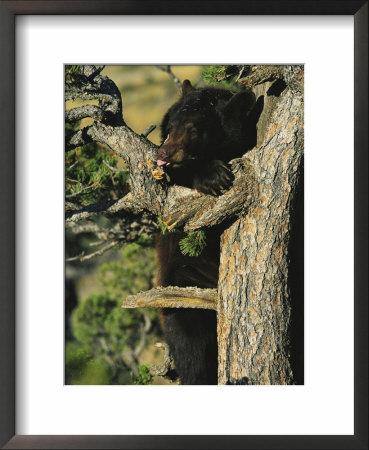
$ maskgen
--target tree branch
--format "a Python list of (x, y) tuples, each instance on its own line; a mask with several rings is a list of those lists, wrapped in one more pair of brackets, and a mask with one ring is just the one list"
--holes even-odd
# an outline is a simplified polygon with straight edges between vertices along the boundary
[(69, 148), (74, 145), (82, 145), (82, 143), (93, 141), (106, 145), (119, 156), (124, 159), (129, 168), (130, 174), (129, 182), (132, 196), (137, 209), (145, 209), (156, 215), (161, 215), (162, 205), (166, 196), (166, 187), (162, 182), (158, 182), (153, 175), (153, 171), (158, 171), (156, 166), (157, 152), (157, 146), (145, 138), (135, 133), (127, 126), (118, 126), (112, 127), (101, 123), (95, 122), (94, 124), (81, 130), (71, 139), (67, 140), (66, 147)]
[(120, 243), (117, 241), (113, 241), (102, 248), (92, 253), (87, 255), (83, 252), (79, 255), (74, 257), (67, 258), (65, 262), (80, 261), (86, 261), (91, 259), (97, 256), (100, 256), (107, 251), (114, 247), (118, 245)]
[(203, 289), (192, 287), (183, 288), (170, 286), (164, 288), (160, 287), (152, 289), (148, 291), (133, 295), (128, 296), (124, 302), (121, 308), (149, 308), (192, 308), (211, 309), (216, 310), (217, 306), (217, 293), (216, 289)]
[(74, 222), (78, 222), (82, 220), (87, 220), (97, 216), (103, 214), (107, 216), (113, 216), (123, 211), (135, 214), (142, 213), (143, 209), (138, 207), (133, 201), (131, 193), (128, 193), (126, 196), (118, 200), (111, 200), (101, 201), (88, 205), (81, 209), (77, 210), (67, 211), (65, 215), (66, 223), (66, 227), (70, 223)]
[(88, 132), (90, 127), (85, 127), (73, 133), (66, 133), (65, 138), (65, 151), (69, 151), (77, 147), (79, 147), (87, 144), (93, 142), (91, 136), (89, 136)]
[(91, 183), (93, 184), (87, 186), (83, 186), (80, 190), (71, 194), (66, 194), (65, 197), (67, 199), (71, 199), (81, 195), (89, 193), (94, 190), (96, 190), (98, 186), (94, 183)]
[(239, 79), (238, 83), (243, 86), (254, 87), (266, 82), (279, 79), (283, 79), (288, 85), (290, 89), (299, 93), (303, 93), (303, 71), (301, 65), (258, 65), (256, 66), (250, 66), (250, 70), (244, 78)]
[(100, 65), (96, 66), (92, 65), (82, 65), (81, 67), (81, 71), (82, 75), (87, 76), (85, 77), (90, 78), (92, 79), (101, 73), (101, 72), (105, 67), (104, 65)]
[(152, 125), (154, 124), (150, 125), (141, 133), (141, 136), (146, 138), (150, 133), (156, 129), (156, 125)]
[(73, 222), (69, 224), (68, 230), (73, 234), (90, 233), (94, 234), (98, 240), (90, 244), (90, 246), (102, 245), (107, 242), (116, 241), (121, 244), (126, 243), (136, 242), (141, 238), (148, 238), (154, 235), (158, 230), (158, 224), (150, 217), (144, 213), (138, 216), (132, 214), (128, 214), (120, 218), (119, 221), (112, 225), (110, 224), (109, 228), (102, 228), (94, 223), (84, 223), (83, 225), (77, 224)]
[(256, 66), (250, 66), (250, 70), (245, 77), (238, 80), (239, 84), (244, 85), (251, 87), (261, 84), (267, 81), (275, 80), (275, 79), (283, 77), (283, 66), (279, 65), (264, 65), (260, 66), (258, 65)]
[(125, 172), (125, 170), (118, 169), (117, 167), (114, 167), (109, 164), (106, 160), (104, 160), (102, 161), (105, 166), (109, 168), (112, 172)]
[(169, 189), (167, 200), (164, 207), (163, 222), (167, 225), (169, 229), (184, 226), (184, 231), (194, 231), (201, 228), (209, 228), (237, 215), (242, 211), (246, 212), (254, 200), (256, 189), (256, 185), (253, 173), (253, 169), (249, 162), (245, 159), (241, 158), (233, 161), (232, 166), (232, 170), (235, 176), (235, 180), (232, 188), (219, 197), (215, 197), (198, 193), (195, 191), (188, 189), (187, 195), (183, 188), (174, 187)]
[(72, 122), (80, 120), (85, 118), (90, 117), (98, 121), (103, 121), (106, 116), (105, 112), (99, 107), (95, 105), (84, 105), (84, 106), (73, 108), (65, 111), (65, 118), (66, 122)]
[(114, 82), (108, 78), (100, 75), (100, 73), (104, 66), (90, 66), (86, 65), (80, 67), (80, 73), (74, 75), (75, 79), (74, 83), (66, 83), (65, 94), (65, 100), (74, 100), (78, 98), (85, 100), (91, 100), (95, 99), (99, 100), (99, 107), (91, 105), (86, 105), (82, 107), (73, 109), (66, 112), (66, 120), (70, 121), (78, 120), (85, 117), (91, 117), (104, 123), (117, 126), (124, 125), (122, 113), (123, 113), (121, 94)]
[(138, 358), (139, 356), (142, 352), (145, 346), (147, 336), (151, 328), (152, 324), (151, 320), (147, 312), (143, 312), (142, 314), (144, 319), (144, 324), (141, 325), (139, 330), (140, 334), (139, 342), (136, 345), (133, 351), (135, 358)]
[(182, 89), (182, 84), (176, 75), (172, 72), (171, 67), (172, 66), (168, 65), (163, 66), (157, 65), (156, 67), (160, 70), (166, 72), (172, 79), (179, 88), (180, 89)]
[(170, 354), (169, 346), (165, 343), (156, 343), (155, 346), (164, 350), (164, 358), (162, 366), (154, 365), (151, 367), (150, 372), (153, 376), (159, 376), (167, 378), (173, 380), (179, 378), (175, 371), (173, 358)]

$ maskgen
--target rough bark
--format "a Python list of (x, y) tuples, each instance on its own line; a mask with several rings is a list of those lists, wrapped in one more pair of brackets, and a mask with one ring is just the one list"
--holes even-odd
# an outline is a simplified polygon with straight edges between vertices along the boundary
[(169, 286), (164, 288), (162, 287), (155, 288), (148, 291), (133, 295), (128, 296), (121, 307), (128, 308), (140, 308), (144, 307), (167, 308), (191, 308), (212, 309), (216, 310), (217, 306), (217, 291), (214, 289), (201, 289), (193, 287), (182, 288)]
[[(246, 216), (240, 218), (229, 227), (222, 236), (218, 291), (219, 299), (218, 310), (219, 384), (292, 384), (294, 380), (290, 362), (290, 332), (291, 300), (288, 281), (289, 275), (289, 247), (293, 202), (302, 170), (303, 142), (303, 104), (302, 89), (296, 90), (288, 86), (281, 94), (267, 130), (258, 130), (265, 135), (262, 144), (244, 156), (254, 168), (255, 188), (257, 195)], [(295, 75), (300, 76), (301, 69), (295, 68)]]

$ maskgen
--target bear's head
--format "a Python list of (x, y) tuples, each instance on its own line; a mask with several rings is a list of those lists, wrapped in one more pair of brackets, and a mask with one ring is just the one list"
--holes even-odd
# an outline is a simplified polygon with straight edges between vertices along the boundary
[(209, 116), (209, 107), (204, 102), (200, 91), (196, 91), (187, 79), (183, 83), (182, 97), (169, 111), (166, 117), (166, 123), (162, 130), (167, 136), (163, 135), (163, 141), (158, 153), (158, 159), (157, 163), (159, 166), (166, 165), (175, 168), (181, 165), (183, 161), (202, 158), (204, 155), (204, 149), (212, 139), (211, 135), (214, 121)]
[(210, 88), (194, 89), (188, 79), (183, 82), (182, 95), (179, 101), (172, 106), (164, 118), (162, 126), (162, 133), (163, 141), (158, 151), (157, 165), (175, 169), (180, 167), (188, 161), (201, 160), (224, 159), (224, 149), (230, 141), (230, 130), (233, 131), (235, 123), (239, 124), (253, 105), (255, 101), (254, 93), (242, 92), (233, 95), (229, 90)]

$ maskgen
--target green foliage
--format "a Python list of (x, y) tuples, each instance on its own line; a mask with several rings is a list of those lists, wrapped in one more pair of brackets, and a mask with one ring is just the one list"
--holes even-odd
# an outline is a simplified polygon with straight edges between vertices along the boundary
[(65, 68), (65, 79), (67, 83), (71, 83), (75, 81), (76, 77), (77, 77), (80, 75), (81, 71), (81, 66), (79, 65), (66, 65)]
[(105, 287), (105, 292), (121, 301), (129, 294), (136, 293), (142, 290), (148, 290), (151, 286), (151, 279), (155, 269), (155, 251), (151, 248), (142, 248), (138, 243), (132, 243), (125, 246), (121, 251), (121, 259), (116, 261), (110, 262), (102, 265), (99, 270), (99, 281), (101, 285)]
[(73, 313), (73, 325), (74, 337), (94, 355), (102, 355), (105, 351), (105, 347), (109, 345), (109, 350), (113, 352), (118, 352), (125, 344), (127, 334), (122, 332), (127, 330), (134, 322), (130, 316), (127, 317), (123, 314), (119, 315), (118, 305), (115, 299), (108, 294), (104, 294), (97, 293), (89, 296), (81, 301)]
[[(117, 171), (113, 170), (117, 165), (117, 159), (112, 152), (96, 144), (88, 144), (66, 152), (65, 157), (65, 186), (66, 198), (70, 200), (77, 201), (82, 205), (86, 205), (92, 202), (109, 199), (113, 196), (120, 197), (124, 195), (128, 189), (127, 183), (129, 175), (127, 170)], [(77, 129), (76, 127), (67, 123), (66, 131)]]
[[(141, 309), (125, 309), (121, 307), (125, 297), (130, 294), (149, 289), (155, 268), (155, 256), (153, 248), (144, 248), (135, 243), (125, 246), (121, 251), (121, 259), (103, 264), (99, 269), (98, 280), (102, 288), (101, 292), (94, 293), (81, 300), (72, 313), (72, 327), (75, 340), (75, 347), (71, 347), (66, 358), (66, 368), (67, 378), (75, 382), (72, 384), (82, 384), (81, 380), (86, 384), (119, 384), (124, 379), (130, 379), (129, 374), (133, 367), (127, 367), (122, 358), (122, 351), (134, 349), (141, 338), (140, 331), (144, 324), (144, 318)], [(144, 312), (158, 330), (160, 328), (157, 310), (151, 309)], [(105, 382), (87, 383), (88, 380), (98, 380)], [(144, 376), (142, 380), (149, 382)]]
[(87, 351), (85, 347), (76, 342), (67, 342), (65, 352), (65, 362), (66, 384), (85, 385), (106, 385), (111, 384), (112, 374), (111, 368), (109, 367), (107, 363), (100, 359), (95, 358)]
[(138, 239), (136, 243), (143, 247), (152, 247), (154, 243), (154, 238), (155, 237), (142, 234)]
[[(83, 206), (93, 202), (105, 200), (112, 198), (119, 198), (126, 194), (128, 190), (128, 170), (124, 164), (122, 169), (117, 170), (118, 159), (114, 152), (102, 145), (94, 143), (90, 143), (65, 152), (65, 195), (67, 200)], [(76, 78), (81, 74), (81, 66), (75, 65), (65, 66), (66, 81), (77, 84)], [(66, 138), (70, 135), (81, 128), (81, 122), (78, 121), (74, 123), (66, 123), (65, 128)]]
[[(103, 292), (92, 294), (80, 301), (72, 316), (74, 336), (80, 343), (85, 345), (95, 355), (104, 354), (106, 345), (113, 354), (122, 351), (128, 340), (133, 344), (137, 339), (137, 330), (142, 320), (142, 313), (136, 309), (122, 309), (121, 305), (126, 296), (140, 291), (149, 289), (154, 268), (154, 255), (152, 249), (143, 249), (135, 242), (124, 247), (121, 252), (122, 259), (104, 264), (99, 269), (99, 284), (104, 287)], [(154, 310), (152, 315), (154, 318), (156, 314)]]
[(86, 349), (75, 342), (67, 342), (65, 352), (65, 362), (67, 378), (66, 383), (68, 384), (68, 378), (74, 379), (79, 377), (88, 361), (91, 359), (91, 355)]
[(133, 384), (138, 385), (150, 385), (152, 384), (153, 376), (151, 375), (150, 370), (148, 365), (139, 365), (138, 368), (138, 375), (133, 375), (135, 374), (131, 373)]
[(174, 233), (178, 231), (174, 228), (170, 229), (163, 221), (160, 217), (158, 217), (157, 222), (158, 225), (160, 230), (163, 235), (167, 233)]
[(181, 252), (185, 255), (194, 256), (199, 256), (206, 245), (206, 233), (202, 230), (198, 230), (200, 231), (189, 232), (186, 237), (180, 240), (179, 244)]
[(233, 65), (212, 65), (210, 66), (204, 66), (201, 76), (204, 81), (209, 84), (224, 88), (238, 91), (242, 88), (237, 84), (237, 80), (241, 73), (243, 77), (249, 72), (249, 66)]
[(75, 74), (79, 74), (80, 72), (81, 66), (79, 65), (66, 65), (65, 68), (65, 73)]
[(157, 222), (159, 227), (162, 234), (166, 234), (167, 231), (169, 231), (166, 225), (165, 225), (160, 217), (158, 217)]
[(210, 66), (204, 66), (201, 76), (202, 76), (203, 80), (210, 84), (219, 83), (217, 82), (221, 81), (225, 79), (225, 72), (226, 66), (222, 65), (212, 65)]

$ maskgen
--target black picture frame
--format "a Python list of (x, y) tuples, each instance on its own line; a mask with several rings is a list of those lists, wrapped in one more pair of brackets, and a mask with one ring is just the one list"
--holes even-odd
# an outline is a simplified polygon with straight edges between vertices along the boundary
[[(368, 449), (368, 127), (368, 2), (364, 0), (229, 0), (225, 1), (207, 0), (154, 0), (71, 0), (15, 1), (0, 1), (0, 95), (2, 107), (0, 111), (0, 145), (1, 153), (0, 176), (0, 203), (3, 207), (0, 222), (0, 294), (0, 445), (7, 449), (218, 449)], [(342, 436), (303, 436), (299, 435), (283, 436), (135, 436), (131, 435), (109, 436), (15, 436), (15, 294), (16, 290), (15, 267), (15, 223), (15, 16), (22, 14), (82, 14), (87, 15), (102, 14), (150, 14), (261, 15), (354, 15), (355, 100), (354, 161), (355, 166), (354, 231), (355, 270), (354, 279), (355, 329), (354, 402), (354, 435)], [(343, 375), (338, 373), (339, 377), (345, 382)]]

